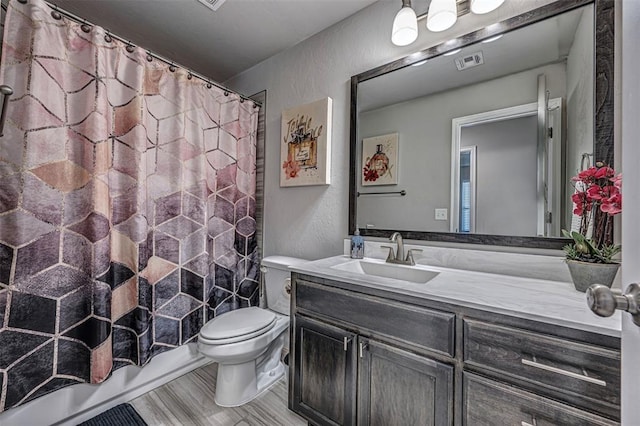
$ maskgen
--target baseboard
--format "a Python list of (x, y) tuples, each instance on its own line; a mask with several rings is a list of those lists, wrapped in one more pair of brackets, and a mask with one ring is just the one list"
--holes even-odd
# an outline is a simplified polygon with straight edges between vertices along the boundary
[(71, 426), (76, 425), (114, 406), (131, 400), (193, 370), (211, 362), (199, 353), (195, 344), (188, 344), (156, 356), (144, 367), (128, 366), (115, 371), (109, 379), (99, 385), (79, 384), (62, 389), (15, 408), (0, 413), (0, 426), (44, 426), (48, 425)]

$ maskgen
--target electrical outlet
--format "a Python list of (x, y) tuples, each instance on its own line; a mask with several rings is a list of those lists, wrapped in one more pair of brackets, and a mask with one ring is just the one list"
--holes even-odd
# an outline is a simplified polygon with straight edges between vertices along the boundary
[(435, 209), (435, 220), (447, 220), (448, 214), (448, 210), (445, 208), (441, 209)]

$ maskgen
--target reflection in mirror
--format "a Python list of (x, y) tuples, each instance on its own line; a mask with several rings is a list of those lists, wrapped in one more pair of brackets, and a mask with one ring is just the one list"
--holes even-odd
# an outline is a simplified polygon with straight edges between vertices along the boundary
[[(378, 235), (375, 230), (403, 230), (430, 239), (425, 233), (454, 233), (525, 237), (560, 237), (561, 229), (570, 227), (572, 216), (570, 177), (580, 170), (582, 157), (594, 155), (594, 60), (594, 4), (588, 4), (486, 40), (465, 46), (453, 55), (436, 55), (426, 61), (419, 58), (413, 66), (402, 66), (391, 72), (381, 71), (372, 77), (356, 78), (357, 106), (355, 152), (356, 217), (350, 218), (368, 235)], [(362, 139), (398, 133), (397, 185), (363, 186)], [(374, 191), (383, 194), (362, 196)], [(394, 195), (403, 190), (407, 196)]]

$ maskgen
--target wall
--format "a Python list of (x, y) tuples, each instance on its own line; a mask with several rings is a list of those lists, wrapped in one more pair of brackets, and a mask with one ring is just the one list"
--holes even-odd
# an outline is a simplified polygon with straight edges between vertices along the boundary
[[(593, 81), (593, 72), (594, 67), (592, 45), (589, 41), (593, 39), (593, 24), (594, 16), (593, 9), (589, 8), (583, 13), (577, 29), (575, 38), (567, 59), (567, 130), (566, 169), (568, 174), (565, 178), (566, 186), (566, 194), (572, 194), (574, 189), (569, 179), (581, 169), (581, 159), (583, 153), (593, 153), (594, 116), (593, 111), (593, 105), (594, 89), (593, 85), (584, 84), (585, 81)], [(573, 207), (570, 197), (566, 195), (567, 205), (565, 212), (565, 223), (570, 225)]]
[[(360, 114), (360, 133), (362, 138), (395, 132), (399, 132), (399, 183), (397, 187), (367, 187), (364, 191), (383, 190), (407, 190), (407, 195), (403, 197), (393, 196), (378, 197), (374, 196), (358, 197), (358, 223), (361, 228), (372, 223), (376, 229), (389, 229), (449, 232), (451, 216), (447, 221), (436, 221), (434, 209), (441, 208), (450, 209), (451, 198), (452, 136), (452, 119), (478, 113), (537, 102), (537, 76), (545, 73), (551, 98), (565, 97), (565, 64), (559, 63), (544, 66), (460, 88), (434, 94)], [(532, 233), (489, 232), (494, 234), (513, 235), (536, 235), (535, 220)], [(537, 134), (534, 127), (533, 138)]]
[[(225, 84), (243, 93), (255, 93), (266, 88), (268, 101), (265, 170), (265, 214), (264, 255), (281, 254), (314, 259), (342, 253), (342, 241), (348, 232), (349, 113), (351, 76), (490, 24), (552, 2), (552, 0), (511, 0), (492, 13), (484, 15), (465, 15), (449, 30), (439, 33), (429, 33), (420, 22), (420, 36), (414, 45), (399, 48), (390, 43), (390, 32), (393, 19), (401, 3), (395, 0), (381, 0), (324, 31), (230, 79)], [(279, 188), (280, 157), (279, 147), (281, 110), (317, 100), (327, 96), (333, 98), (332, 169), (330, 186)]]
[[(522, 235), (535, 236), (537, 232), (537, 115), (487, 123), (463, 128), (461, 132), (461, 147), (476, 146), (477, 150), (476, 227), (474, 232), (483, 234)], [(527, 128), (531, 131), (522, 131)]]

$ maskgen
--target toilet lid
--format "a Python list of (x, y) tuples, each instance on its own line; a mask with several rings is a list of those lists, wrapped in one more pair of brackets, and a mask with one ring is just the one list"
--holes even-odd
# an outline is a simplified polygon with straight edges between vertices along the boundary
[(250, 307), (231, 311), (214, 318), (203, 326), (200, 332), (200, 336), (210, 341), (217, 340), (224, 340), (239, 337), (250, 335), (254, 336), (266, 331), (272, 327), (276, 320), (276, 315), (274, 312), (256, 307)]

